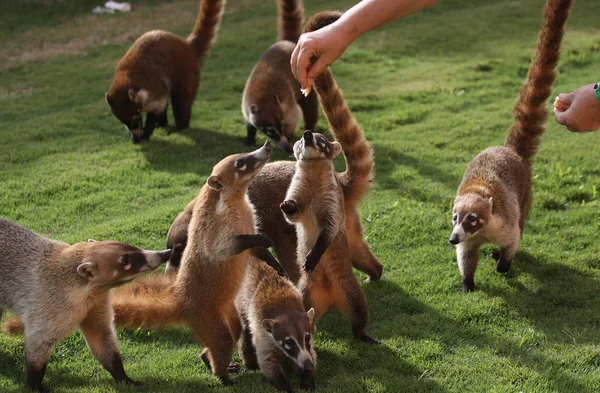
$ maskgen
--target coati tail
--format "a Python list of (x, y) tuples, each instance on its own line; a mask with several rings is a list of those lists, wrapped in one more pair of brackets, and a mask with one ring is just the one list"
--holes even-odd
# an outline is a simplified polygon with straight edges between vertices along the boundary
[(15, 336), (24, 334), (24, 326), (21, 320), (18, 316), (14, 315), (13, 316), (6, 318), (4, 322), (2, 327), (2, 331), (6, 334), (10, 336)]
[(561, 42), (564, 32), (564, 27), (569, 15), (569, 10), (572, 4), (572, 0), (548, 0), (544, 10), (544, 21), (538, 39), (537, 51), (528, 72), (527, 80), (520, 90), (519, 97), (513, 111), (516, 123), (508, 130), (505, 146), (510, 148), (531, 164), (532, 159), (538, 147), (540, 137), (545, 130), (544, 124), (548, 114), (546, 102), (551, 93), (551, 88), (556, 76), (555, 69), (559, 60)]
[(166, 276), (161, 276), (140, 280), (123, 288), (115, 293), (113, 300), (114, 318), (116, 325), (130, 329), (144, 328), (145, 329), (159, 329), (172, 327), (183, 323), (178, 311), (177, 302), (172, 290), (175, 278), (173, 274)]
[(226, 1), (224, 0), (201, 0), (200, 4), (200, 8), (196, 22), (192, 32), (187, 39), (188, 43), (192, 45), (200, 61), (201, 65), (205, 57), (215, 40), (216, 36), (223, 14)]
[[(333, 135), (336, 140), (341, 144), (346, 164), (346, 170), (339, 179), (343, 189), (346, 201), (358, 202), (366, 193), (369, 189), (373, 179), (374, 160), (371, 146), (365, 138), (363, 131), (352, 114), (330, 70), (327, 69), (315, 79), (315, 89)], [(308, 21), (305, 27), (305, 31), (312, 31), (332, 23), (340, 17), (343, 13), (335, 11), (325, 11), (316, 14)]]
[(302, 27), (304, 12), (301, 0), (277, 0), (278, 12), (278, 41), (285, 40), (297, 42), (302, 31)]

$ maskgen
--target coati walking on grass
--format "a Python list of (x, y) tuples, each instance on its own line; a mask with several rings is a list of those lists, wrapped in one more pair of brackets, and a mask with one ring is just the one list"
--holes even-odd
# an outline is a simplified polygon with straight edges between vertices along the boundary
[(287, 278), (281, 277), (261, 261), (251, 257), (248, 266), (243, 286), (237, 298), (237, 305), (243, 329), (239, 344), (239, 352), (246, 367), (250, 370), (260, 369), (270, 382), (279, 390), (292, 392), (293, 390), (282, 369), (283, 362), (286, 357), (294, 362), (296, 370), (301, 376), (301, 389), (315, 389), (316, 354), (313, 347), (311, 322), (314, 316), (314, 309), (305, 310), (300, 292)]
[(531, 204), (532, 183), (531, 164), (542, 134), (547, 114), (546, 102), (551, 92), (551, 87), (556, 75), (555, 69), (559, 59), (561, 41), (572, 0), (548, 0), (544, 10), (544, 21), (538, 40), (537, 52), (529, 70), (527, 80), (521, 89), (518, 100), (514, 108), (515, 124), (509, 129), (504, 147), (492, 147), (485, 150), (475, 157), (468, 166), (458, 190), (453, 209), (452, 218), (454, 228), (449, 242), (456, 245), (457, 259), (463, 282), (463, 292), (471, 291), (475, 288), (474, 275), (478, 263), (480, 246), (485, 243), (493, 243), (500, 247), (493, 255), (497, 262), (497, 272), (507, 272), (517, 251)]
[(36, 391), (45, 391), (42, 383), (50, 354), (54, 345), (77, 329), (81, 330), (92, 353), (115, 380), (136, 384), (125, 373), (112, 320), (111, 289), (126, 283), (146, 272), (153, 270), (168, 259), (170, 251), (146, 251), (115, 241), (84, 242), (71, 245), (41, 236), (8, 220), (0, 219), (0, 317), (6, 308), (20, 317), (24, 325), (27, 386)]
[[(346, 216), (346, 228), (352, 264), (355, 268), (369, 275), (370, 280), (380, 279), (383, 267), (370, 250), (364, 239), (362, 226), (357, 206), (369, 189), (373, 179), (373, 171), (374, 163), (371, 148), (362, 130), (352, 115), (330, 70), (326, 70), (315, 83), (315, 90), (312, 94), (317, 93), (333, 135), (341, 145), (346, 165), (346, 172), (336, 174), (344, 193), (344, 204)], [(250, 184), (247, 193), (256, 209), (259, 232), (267, 235), (273, 242), (273, 248), (291, 280), (296, 283), (301, 276), (296, 261), (296, 252), (297, 244), (295, 227), (286, 221), (279, 207), (285, 196), (295, 170), (295, 163), (290, 161), (280, 161), (267, 164)], [(307, 29), (317, 29), (338, 19), (342, 14), (331, 12), (320, 18), (319, 25), (307, 24)], [(175, 237), (175, 228), (187, 229), (174, 223), (171, 228)], [(169, 266), (175, 268), (172, 257)], [(178, 216), (177, 220), (181, 221), (184, 217)], [(184, 238), (183, 232), (177, 238)]]
[[(168, 101), (171, 100), (176, 129), (181, 130), (189, 127), (192, 105), (199, 87), (200, 71), (205, 58), (215, 39), (224, 8), (225, 0), (202, 0), (196, 23), (190, 36), (185, 40), (178, 36), (166, 31), (156, 30), (145, 33), (136, 40), (117, 65), (113, 81), (105, 97), (113, 113), (127, 128), (133, 142), (138, 143), (142, 140), (148, 140), (156, 126), (166, 126)], [(142, 112), (147, 112), (146, 123), (143, 123)]]
[(301, 92), (301, 86), (294, 77), (289, 66), (291, 55), (302, 30), (303, 14), (302, 0), (277, 0), (278, 8), (278, 41), (265, 51), (253, 69), (247, 81), (243, 92), (241, 108), (247, 130), (247, 143), (254, 146), (256, 131), (260, 130), (277, 143), (279, 147), (288, 152), (292, 151), (290, 141), (299, 122), (301, 109), (304, 123), (304, 129), (314, 130), (318, 117), (318, 106), (316, 94), (309, 94), (306, 98)]
[(335, 172), (333, 160), (341, 151), (341, 145), (337, 142), (330, 142), (321, 134), (305, 131), (302, 139), (294, 144), (294, 155), (297, 160), (295, 173), (285, 198), (280, 207), (289, 222), (295, 224), (298, 240), (298, 264), (305, 271), (298, 284), (306, 308), (313, 307), (315, 311), (312, 327), (333, 306), (350, 318), (354, 336), (357, 340), (369, 343), (379, 343), (364, 331), (368, 321), (368, 313), (366, 299), (358, 282), (353, 273), (346, 233), (343, 191)]
[[(182, 324), (189, 325), (194, 336), (205, 348), (201, 354), (201, 358), (217, 377), (226, 385), (233, 383), (227, 375), (235, 344), (242, 330), (235, 304), (235, 298), (242, 284), (249, 256), (248, 250), (255, 247), (268, 247), (272, 244), (267, 237), (256, 233), (254, 210), (246, 195), (248, 185), (252, 179), (262, 168), (270, 156), (271, 147), (268, 141), (263, 147), (253, 152), (228, 156), (217, 164), (195, 201), (188, 229), (188, 239), (178, 274), (149, 279), (139, 283), (142, 287), (137, 297), (134, 290), (117, 293), (113, 302), (116, 324), (130, 328), (161, 328)], [(163, 291), (158, 289), (163, 284)], [(152, 287), (147, 291), (142, 288)]]

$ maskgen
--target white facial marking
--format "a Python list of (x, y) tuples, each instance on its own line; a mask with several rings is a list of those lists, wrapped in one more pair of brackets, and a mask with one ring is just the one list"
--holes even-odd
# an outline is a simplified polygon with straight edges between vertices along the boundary
[(239, 173), (238, 172), (234, 172), (234, 179), (236, 179), (236, 181), (239, 177)]
[(124, 266), (124, 270), (129, 270), (131, 269), (131, 265), (130, 263)]
[(245, 171), (247, 167), (247, 166), (245, 163), (240, 169), (240, 171)]
[(119, 271), (115, 269), (113, 272), (113, 273), (112, 277), (115, 278), (119, 273)]

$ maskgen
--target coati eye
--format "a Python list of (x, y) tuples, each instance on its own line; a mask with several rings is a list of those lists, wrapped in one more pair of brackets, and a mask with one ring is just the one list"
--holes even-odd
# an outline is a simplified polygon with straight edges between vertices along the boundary
[(476, 215), (470, 214), (467, 218), (467, 219), (470, 223), (474, 223), (478, 220)]
[(122, 266), (128, 266), (130, 263), (128, 259), (128, 255), (125, 255), (121, 257), (120, 260)]
[(234, 163), (234, 167), (237, 168), (242, 168), (240, 167), (244, 166), (243, 162), (240, 160), (236, 160)]
[(457, 220), (458, 216), (457, 214), (454, 214), (452, 218), (452, 221), (455, 222)]
[(294, 342), (295, 341), (291, 338), (289, 337), (284, 340), (285, 346), (291, 347), (292, 345), (293, 347)]

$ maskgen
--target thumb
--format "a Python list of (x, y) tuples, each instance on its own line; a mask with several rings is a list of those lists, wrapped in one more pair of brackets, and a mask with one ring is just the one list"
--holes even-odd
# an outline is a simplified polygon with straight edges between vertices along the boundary
[(307, 77), (308, 81), (314, 81), (330, 64), (323, 58), (325, 57), (319, 57), (316, 62), (311, 65), (308, 72)]
[(564, 125), (566, 126), (570, 114), (569, 111), (558, 111), (556, 110), (554, 111), (555, 119), (559, 124)]

